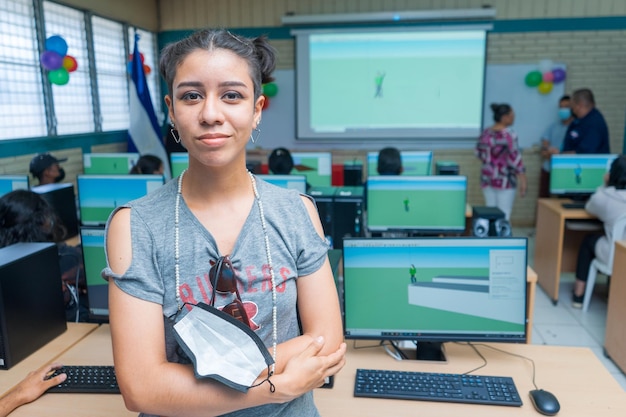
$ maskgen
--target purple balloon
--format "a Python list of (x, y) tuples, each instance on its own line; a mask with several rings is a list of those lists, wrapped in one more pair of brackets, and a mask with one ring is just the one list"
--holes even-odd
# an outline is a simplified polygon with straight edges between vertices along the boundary
[(63, 57), (57, 53), (52, 51), (44, 51), (40, 57), (40, 62), (43, 67), (49, 71), (58, 69), (62, 67), (63, 61)]
[(560, 68), (556, 68), (552, 70), (553, 79), (553, 83), (559, 83), (565, 80), (566, 76), (566, 73), (564, 69)]

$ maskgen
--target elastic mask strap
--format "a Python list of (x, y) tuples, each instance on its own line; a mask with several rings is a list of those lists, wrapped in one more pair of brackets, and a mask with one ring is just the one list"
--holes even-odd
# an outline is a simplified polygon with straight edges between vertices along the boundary
[(257, 384), (251, 386), (250, 388), (258, 387), (259, 386), (266, 382), (270, 385), (270, 392), (273, 393), (275, 392), (275, 385), (271, 382), (270, 377), (273, 375), (270, 368), (271, 368), (269, 365), (267, 369), (268, 375), (265, 379), (261, 381)]

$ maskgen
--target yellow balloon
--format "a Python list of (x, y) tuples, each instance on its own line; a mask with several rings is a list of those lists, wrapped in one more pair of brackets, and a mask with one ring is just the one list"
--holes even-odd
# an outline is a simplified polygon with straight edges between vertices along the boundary
[(538, 91), (542, 94), (547, 94), (551, 92), (553, 87), (553, 83), (551, 82), (541, 82), (538, 86)]

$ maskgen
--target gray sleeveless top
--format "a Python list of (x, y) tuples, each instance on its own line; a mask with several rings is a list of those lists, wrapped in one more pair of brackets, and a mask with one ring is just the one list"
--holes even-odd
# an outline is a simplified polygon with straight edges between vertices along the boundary
[[(113, 273), (108, 264), (103, 273), (121, 289), (132, 296), (162, 305), (166, 338), (167, 357), (170, 362), (190, 363), (175, 341), (172, 328), (177, 311), (176, 290), (184, 303), (210, 302), (212, 290), (208, 271), (220, 256), (228, 255), (233, 264), (240, 294), (252, 322), (253, 329), (269, 348), (272, 344), (272, 290), (259, 209), (255, 200), (231, 254), (219, 253), (213, 236), (197, 219), (181, 198), (179, 227), (180, 273), (180, 288), (175, 288), (175, 259), (174, 218), (177, 183), (175, 178), (145, 197), (128, 203), (131, 211), (132, 263), (123, 275)], [(318, 270), (326, 258), (328, 245), (316, 232), (299, 194), (295, 191), (277, 187), (257, 178), (257, 187), (263, 204), (277, 289), (277, 322), (278, 344), (300, 335), (296, 309), (297, 294), (296, 281), (299, 276), (306, 276)], [(227, 416), (319, 416), (310, 392), (286, 404), (270, 404), (233, 412)], [(182, 318), (187, 311), (184, 307), (175, 320)]]

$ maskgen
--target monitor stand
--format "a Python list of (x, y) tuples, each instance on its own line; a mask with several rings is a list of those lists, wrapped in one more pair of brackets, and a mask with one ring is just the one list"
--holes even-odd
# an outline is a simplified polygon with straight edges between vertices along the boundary
[(412, 360), (427, 361), (439, 363), (444, 363), (448, 361), (445, 353), (445, 348), (443, 342), (420, 342), (412, 341), (400, 342), (396, 341), (391, 343), (403, 360)]

